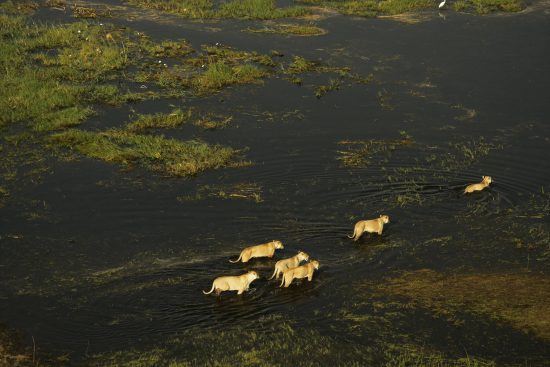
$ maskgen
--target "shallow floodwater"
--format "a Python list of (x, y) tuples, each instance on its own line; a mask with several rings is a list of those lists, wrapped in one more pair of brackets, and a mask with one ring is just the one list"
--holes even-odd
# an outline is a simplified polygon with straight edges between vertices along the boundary
[[(147, 33), (156, 40), (186, 38), (195, 46), (217, 42), (240, 49), (304, 56), (330, 65), (345, 66), (362, 75), (374, 74), (376, 82), (369, 84), (348, 84), (317, 99), (311, 86), (322, 76), (305, 76), (303, 87), (275, 77), (260, 85), (232, 87), (206, 99), (149, 101), (131, 106), (139, 113), (167, 112), (172, 106), (198, 105), (202, 110), (233, 115), (230, 127), (210, 132), (187, 126), (164, 134), (178, 138), (198, 137), (245, 150), (245, 157), (255, 163), (250, 167), (209, 171), (191, 179), (165, 178), (138, 168), (129, 170), (89, 159), (47, 162), (51, 169), (37, 184), (22, 184), (21, 201), (12, 199), (0, 211), (0, 320), (34, 338), (43, 349), (69, 353), (75, 363), (93, 354), (151, 345), (173, 334), (193, 327), (221, 331), (239, 324), (261, 333), (271, 321), (266, 316), (276, 314), (300, 327), (311, 328), (337, 339), (366, 343), (378, 337), (377, 329), (352, 338), (334, 317), (358, 296), (352, 285), (361, 280), (376, 282), (395, 272), (425, 268), (468, 272), (533, 270), (547, 275), (549, 262), (530, 260), (524, 252), (494, 242), (508, 226), (494, 218), (525, 203), (530, 196), (549, 189), (550, 73), (550, 16), (541, 11), (521, 15), (480, 17), (447, 13), (413, 25), (393, 21), (332, 16), (318, 23), (329, 32), (324, 37), (289, 37), (241, 32), (252, 23), (241, 21), (198, 23), (167, 16), (164, 21), (114, 18), (106, 20)], [(550, 358), (550, 343), (506, 327), (472, 320), (460, 330), (431, 317), (410, 315), (391, 327), (404, 333), (430, 335), (425, 342), (451, 354), (466, 351), (472, 355), (509, 362), (527, 360), (543, 361)], [(268, 281), (274, 261), (261, 260), (243, 264), (230, 264), (244, 246), (280, 239), (286, 248), (276, 254), (279, 259), (303, 250), (322, 263), (312, 282), (279, 289), (278, 282)], [(340, 141), (399, 139), (404, 133), (412, 137), (417, 146), (374, 157), (362, 167), (347, 167), (338, 158), (346, 148)], [(499, 146), (450, 172), (426, 163), (431, 151), (446, 152), (449, 142), (464, 144), (481, 139)], [(222, 274), (237, 274), (250, 269), (258, 270), (262, 276), (245, 295), (204, 296), (200, 290), (210, 289), (212, 279)], [(226, 189), (241, 183), (253, 185), (262, 200), (209, 197), (188, 201), (206, 185)], [(392, 219), (381, 237), (370, 235), (355, 243), (346, 238), (356, 221), (385, 213)], [(128, 121), (129, 107), (102, 110), (82, 128), (119, 126)], [(409, 170), (420, 166), (429, 169), (414, 192), (423, 200), (400, 206), (394, 198), (410, 188)], [(465, 184), (479, 181), (482, 175), (491, 175), (495, 183), (486, 191), (467, 197), (460, 195)], [(71, 21), (60, 12), (40, 9), (35, 18), (50, 21)], [(428, 240), (451, 236), (450, 247), (423, 246)], [(28, 213), (39, 211), (42, 215), (29, 219)]]

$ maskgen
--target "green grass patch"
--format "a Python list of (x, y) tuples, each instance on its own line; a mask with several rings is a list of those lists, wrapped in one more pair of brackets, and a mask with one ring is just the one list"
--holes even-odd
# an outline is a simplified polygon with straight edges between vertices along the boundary
[(110, 12), (108, 8), (101, 8), (91, 7), (79, 6), (75, 5), (71, 8), (73, 17), (78, 18), (93, 19), (101, 17), (109, 17), (111, 16)]
[(144, 8), (153, 9), (176, 14), (188, 18), (196, 19), (207, 18), (211, 18), (215, 17), (214, 6), (214, 2), (211, 0), (126, 0), (127, 3)]
[(313, 25), (303, 24), (274, 24), (270, 25), (267, 25), (261, 28), (248, 28), (244, 30), (252, 33), (261, 33), (280, 34), (294, 36), (318, 36), (326, 34), (328, 32), (324, 29)]
[(268, 75), (267, 71), (263, 70), (256, 66), (251, 64), (244, 64), (232, 66), (221, 61), (219, 61), (209, 65), (206, 71), (193, 79), (192, 83), (197, 92), (202, 93), (207, 93), (218, 90), (226, 86), (234, 84), (241, 84), (258, 82), (264, 77)]
[(149, 129), (168, 128), (174, 128), (181, 125), (186, 122), (192, 117), (192, 110), (183, 111), (180, 109), (176, 109), (168, 114), (163, 113), (139, 115), (137, 119), (126, 126), (127, 130), (134, 132), (141, 132)]
[[(431, 9), (436, 11), (438, 3), (428, 0), (344, 0), (340, 1), (328, 0), (301, 0), (300, 3), (304, 4), (324, 7), (333, 9), (343, 14), (348, 15), (367, 17), (386, 16), (391, 16)], [(485, 14), (498, 11), (507, 12), (517, 12), (522, 10), (525, 6), (523, 0), (459, 0), (448, 5), (456, 11), (465, 11), (480, 14)]]
[(296, 6), (280, 8), (276, 7), (275, 0), (230, 0), (232, 1), (222, 3), (217, 12), (216, 11), (216, 16), (222, 18), (245, 19), (271, 19), (295, 17), (306, 15), (310, 12), (305, 8)]
[(15, 14), (23, 14), (21, 15), (32, 14), (37, 8), (38, 10), (39, 5), (37, 2), (30, 0), (8, 0), (0, 4), (0, 10), (6, 13)]
[(294, 56), (293, 60), (289, 65), (287, 69), (287, 72), (291, 74), (297, 74), (302, 73), (311, 72), (316, 70), (317, 64), (299, 56)]
[(223, 128), (228, 126), (231, 122), (233, 120), (233, 116), (225, 116), (213, 114), (206, 114), (193, 122), (194, 125), (202, 128), (206, 130), (213, 130)]
[(86, 156), (109, 162), (130, 165), (136, 164), (161, 173), (172, 176), (191, 176), (207, 169), (215, 169), (230, 165), (238, 165), (235, 161), (238, 152), (231, 148), (218, 145), (211, 145), (197, 140), (181, 141), (160, 136), (144, 135), (138, 135), (127, 131), (113, 130), (102, 132), (91, 132), (74, 129), (52, 135), (49, 140), (52, 144), (74, 150)]
[(450, 4), (455, 11), (470, 12), (474, 12), (480, 14), (486, 14), (496, 12), (518, 12), (524, 9), (525, 5), (524, 1), (520, 0), (461, 0), (460, 2)]
[(194, 52), (194, 51), (190, 44), (185, 40), (181, 40), (177, 41), (163, 41), (159, 43), (147, 42), (143, 43), (144, 47), (152, 56), (157, 57), (170, 57), (174, 58), (179, 57), (184, 57)]
[(220, 3), (218, 7), (212, 0), (125, 0), (130, 4), (145, 8), (153, 9), (176, 14), (183, 17), (195, 19), (214, 19), (219, 18), (242, 19), (273, 19), (302, 16), (310, 13), (308, 9), (300, 6), (281, 7), (277, 7), (275, 0), (232, 0)]

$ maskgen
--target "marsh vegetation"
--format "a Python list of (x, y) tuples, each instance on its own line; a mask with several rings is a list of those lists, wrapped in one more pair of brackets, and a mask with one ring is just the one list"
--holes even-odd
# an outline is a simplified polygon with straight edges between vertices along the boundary
[[(540, 366), (549, 360), (550, 201), (546, 176), (548, 143), (546, 81), (547, 15), (527, 13), (512, 17), (485, 17), (447, 12), (448, 23), (431, 13), (438, 4), (421, 0), (276, 2), (269, 0), (232, 1), (139, 0), (75, 3), (62, 0), (2, 2), (0, 13), (0, 322), (0, 366), (299, 366)], [(284, 290), (268, 279), (275, 261), (304, 250), (323, 263), (313, 282), (301, 281)], [(201, 292), (217, 275), (235, 275), (252, 269), (262, 276), (244, 296), (205, 297)], [(512, 0), (464, 0), (447, 4), (456, 11), (480, 14), (521, 11), (526, 4)], [(238, 266), (227, 261), (244, 247), (280, 238), (286, 247), (272, 259), (259, 259)], [(367, 234), (354, 244), (346, 238), (355, 222), (384, 213), (392, 218), (382, 235)], [(336, 12), (370, 18), (414, 13), (425, 21), (412, 24), (338, 16)], [(478, 181), (483, 174), (496, 178), (489, 188), (469, 196), (462, 195), (465, 185)]]
[[(186, 18), (197, 19), (250, 19), (269, 20), (274, 19), (304, 17), (323, 9), (334, 10), (342, 14), (347, 15), (366, 17), (391, 16), (436, 9), (438, 4), (429, 0), (344, 0), (340, 1), (324, 0), (296, 0), (293, 5), (279, 8), (274, 0), (254, 0), (219, 2), (208, 0), (179, 1), (169, 0), (126, 0), (130, 4), (145, 8), (154, 9), (179, 15)], [(459, 0), (449, 5), (453, 10), (459, 12), (469, 12), (479, 14), (486, 14), (496, 12), (519, 12), (525, 8), (525, 2), (521, 0)], [(274, 28), (274, 33), (287, 33), (288, 29), (281, 32), (281, 28)], [(303, 29), (295, 32), (303, 34)]]

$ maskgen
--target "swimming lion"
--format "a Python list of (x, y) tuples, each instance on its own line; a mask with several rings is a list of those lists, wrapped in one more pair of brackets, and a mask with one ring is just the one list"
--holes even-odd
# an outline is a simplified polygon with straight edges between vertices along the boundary
[(360, 238), (362, 234), (366, 232), (382, 234), (383, 228), (385, 224), (389, 223), (389, 216), (385, 215), (380, 215), (380, 217), (375, 219), (369, 220), (363, 220), (356, 223), (354, 228), (354, 232), (352, 236), (348, 236), (348, 238), (352, 238), (355, 242)]
[(291, 284), (294, 279), (308, 278), (308, 281), (311, 281), (313, 276), (314, 270), (319, 269), (319, 262), (315, 260), (310, 261), (310, 262), (303, 265), (288, 269), (283, 272), (282, 281), (279, 287), (285, 286), (283, 287), (287, 287)]
[(209, 294), (215, 291), (216, 295), (220, 295), (221, 291), (238, 291), (239, 296), (245, 291), (249, 290), (249, 286), (254, 280), (259, 279), (259, 274), (255, 271), (250, 271), (246, 273), (239, 276), (224, 276), (216, 278), (213, 282), (212, 288), (209, 292), (203, 291), (204, 294)]
[(275, 240), (267, 243), (254, 246), (248, 247), (242, 250), (238, 259), (234, 261), (228, 260), (232, 263), (240, 262), (241, 258), (243, 263), (248, 262), (251, 258), (266, 257), (272, 258), (274, 254), (276, 249), (283, 249), (284, 247), (281, 241)]
[(306, 261), (309, 259), (309, 255), (307, 253), (300, 251), (298, 254), (290, 258), (285, 259), (277, 261), (275, 265), (274, 274), (268, 279), (270, 280), (274, 278), (278, 279), (280, 274), (284, 272), (285, 270), (299, 266), (301, 261)]
[(464, 193), (471, 193), (475, 191), (480, 191), (484, 189), (489, 186), (493, 179), (489, 176), (482, 176), (482, 181), (479, 183), (468, 185), (465, 189)]

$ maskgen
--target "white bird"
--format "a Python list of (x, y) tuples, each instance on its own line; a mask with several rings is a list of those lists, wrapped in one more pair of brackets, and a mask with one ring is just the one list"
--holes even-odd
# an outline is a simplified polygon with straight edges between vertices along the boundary
[(439, 4), (438, 8), (441, 9), (446, 5), (446, 0), (444, 0)]

